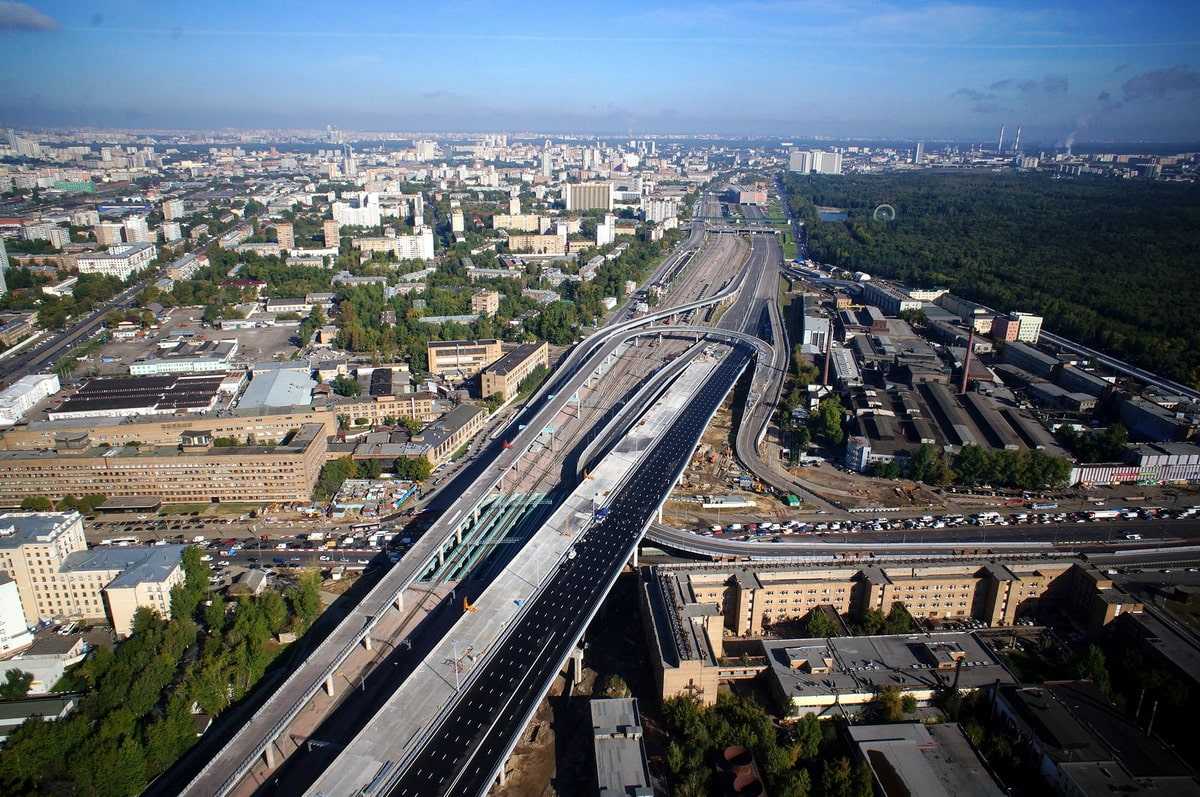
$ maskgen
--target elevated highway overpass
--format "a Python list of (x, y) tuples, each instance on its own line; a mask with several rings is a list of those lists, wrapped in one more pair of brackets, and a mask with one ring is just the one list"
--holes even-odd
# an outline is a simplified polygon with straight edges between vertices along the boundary
[[(238, 727), (179, 792), (186, 795), (227, 795), (261, 756), (270, 756), (271, 747), (315, 694), (323, 688), (332, 694), (335, 674), (358, 644), (369, 645), (370, 633), (385, 612), (403, 608), (403, 592), (444, 562), (447, 549), (461, 542), (472, 527), (484, 520), (484, 505), (496, 494), (503, 493), (505, 476), (514, 472), (549, 423), (584, 385), (595, 379), (618, 357), (620, 350), (638, 336), (676, 330), (672, 327), (647, 328), (694, 310), (736, 301), (753, 270), (749, 268), (714, 295), (606, 326), (585, 340), (568, 355), (553, 377), (514, 419), (503, 436), (505, 445), (458, 494), (453, 504), (292, 672), (245, 723)], [(707, 328), (686, 328), (697, 335), (718, 332)], [(689, 243), (702, 234), (702, 225), (695, 225)]]

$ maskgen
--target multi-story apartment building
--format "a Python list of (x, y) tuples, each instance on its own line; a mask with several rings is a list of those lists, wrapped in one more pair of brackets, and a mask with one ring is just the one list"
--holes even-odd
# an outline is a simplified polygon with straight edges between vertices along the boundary
[(182, 217), (185, 212), (185, 207), (182, 199), (169, 199), (163, 201), (162, 206), (163, 217), (165, 221), (173, 221)]
[(118, 246), (124, 242), (123, 234), (124, 228), (122, 224), (111, 222), (102, 222), (93, 226), (93, 233), (97, 241), (100, 246)]
[(575, 211), (595, 209), (600, 209), (609, 211), (613, 210), (613, 192), (611, 183), (601, 182), (587, 183), (571, 184), (564, 186), (564, 197), (567, 211)]
[(363, 253), (378, 252), (391, 253), (399, 260), (413, 259), (428, 260), (434, 258), (433, 228), (422, 226), (415, 229), (412, 235), (391, 235), (355, 238), (354, 243)]
[(437, 377), (455, 371), (469, 376), (479, 372), (500, 358), (503, 353), (501, 341), (495, 339), (475, 340), (431, 341), (427, 343), (427, 358), (429, 372)]
[(93, 252), (77, 255), (77, 267), (81, 274), (97, 273), (112, 276), (125, 280), (135, 273), (147, 267), (156, 256), (157, 250), (154, 244), (145, 242), (116, 246), (112, 246), (107, 252)]
[(340, 225), (338, 221), (334, 219), (330, 219), (323, 222), (323, 228), (324, 246), (327, 248), (336, 248), (340, 246)]
[(508, 241), (509, 251), (516, 253), (524, 253), (542, 255), (564, 255), (567, 250), (567, 240), (566, 236), (555, 234), (529, 234), (525, 235), (510, 235)]
[(485, 316), (495, 315), (499, 311), (500, 295), (497, 291), (484, 289), (479, 289), (472, 294), (471, 301), (471, 308), (472, 312)]
[(179, 545), (141, 547), (100, 547), (89, 550), (85, 542), (82, 517), (76, 512), (61, 513), (7, 513), (0, 516), (0, 570), (5, 570), (16, 584), (26, 624), (35, 625), (42, 619), (107, 619), (120, 636), (130, 634), (134, 613), (140, 607), (149, 607), (164, 617), (170, 617), (170, 589), (183, 580), (180, 558), (185, 546)]
[(483, 396), (500, 395), (503, 401), (507, 401), (517, 392), (522, 381), (528, 377), (536, 368), (548, 366), (548, 344), (543, 341), (536, 343), (522, 344), (507, 353), (481, 373), (481, 392)]
[(153, 237), (145, 218), (140, 216), (131, 216), (125, 220), (124, 224), (125, 242), (132, 244), (153, 242)]
[(497, 214), (492, 217), (492, 226), (496, 229), (505, 229), (526, 232), (540, 232), (549, 228), (551, 221), (550, 217), (543, 217), (536, 214), (513, 214)]
[(290, 252), (295, 249), (294, 226), (291, 222), (279, 222), (275, 224), (276, 236), (280, 249)]
[(680, 200), (676, 197), (647, 197), (642, 200), (643, 215), (646, 221), (661, 223), (678, 216)]
[(174, 446), (88, 446), (86, 435), (58, 439), (58, 450), (13, 450), (0, 452), (0, 501), (15, 505), (28, 496), (45, 496), (55, 501), (69, 495), (99, 493), (112, 497), (154, 498), (166, 503), (241, 501), (280, 503), (308, 501), (326, 451), (325, 426), (315, 423), (304, 425), (286, 440), (286, 444), (214, 447), (208, 433), (184, 432), (181, 444)]

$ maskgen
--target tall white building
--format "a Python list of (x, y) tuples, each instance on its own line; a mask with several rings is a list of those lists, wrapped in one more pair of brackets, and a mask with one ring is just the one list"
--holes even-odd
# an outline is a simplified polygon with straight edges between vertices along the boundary
[(165, 222), (162, 226), (163, 237), (165, 241), (169, 242), (181, 240), (182, 236), (181, 225), (177, 222)]
[(412, 259), (431, 260), (434, 256), (434, 242), (432, 228), (423, 226), (415, 229), (414, 234), (397, 236), (396, 241), (396, 252), (399, 259)]
[(81, 254), (77, 257), (77, 267), (80, 274), (94, 273), (114, 276), (122, 280), (128, 279), (132, 274), (145, 268), (156, 257), (156, 246), (151, 243), (136, 243), (112, 247), (106, 252), (96, 252)]
[(1039, 338), (1043, 320), (1043, 317), (1025, 312), (1013, 312), (1009, 315), (1018, 321), (1017, 339), (1018, 341), (1036, 344)]
[(128, 243), (144, 243), (153, 241), (146, 219), (142, 217), (131, 216), (125, 220), (124, 225), (125, 241)]
[(797, 172), (806, 174), (812, 171), (812, 153), (806, 150), (793, 149), (789, 151), (789, 171)]
[(6, 572), (0, 572), (0, 654), (5, 654), (29, 646), (33, 641), (33, 636), (30, 632), (26, 621), (17, 584)]
[(813, 165), (814, 171), (820, 174), (840, 175), (842, 172), (842, 156), (840, 152), (813, 151), (812, 154), (814, 163)]
[(616, 218), (614, 214), (606, 214), (602, 223), (598, 223), (596, 229), (596, 246), (601, 247), (615, 242), (615, 224)]
[(646, 221), (661, 223), (678, 216), (678, 212), (680, 201), (675, 197), (644, 197), (642, 201), (643, 216)]
[(437, 147), (436, 142), (429, 140), (420, 140), (415, 143), (416, 157), (417, 161), (430, 161), (436, 158)]
[(912, 163), (918, 165), (922, 163), (924, 149), (923, 142), (916, 142), (913, 159)]
[(57, 249), (62, 249), (70, 242), (69, 230), (50, 222), (40, 222), (26, 225), (22, 230), (22, 236), (25, 240), (32, 241), (45, 240)]
[(180, 218), (184, 215), (184, 203), (182, 199), (172, 199), (163, 201), (162, 209), (164, 220), (171, 221)]
[(548, 178), (552, 176), (552, 164), (550, 154), (548, 150), (544, 149), (541, 154), (541, 170), (542, 176)]
[(5, 275), (9, 267), (9, 262), (4, 239), (0, 236), (0, 295), (6, 294), (7, 290), (6, 277)]
[(343, 226), (356, 226), (373, 227), (381, 224), (381, 210), (378, 194), (373, 192), (354, 192), (343, 196), (344, 201), (334, 202), (332, 206), (333, 219)]

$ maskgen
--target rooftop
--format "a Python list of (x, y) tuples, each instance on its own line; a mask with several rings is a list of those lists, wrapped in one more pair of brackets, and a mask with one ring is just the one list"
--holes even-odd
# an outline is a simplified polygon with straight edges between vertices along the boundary
[(45, 544), (53, 541), (77, 522), (82, 521), (78, 512), (48, 513), (8, 513), (0, 514), (0, 548), (14, 548), (27, 544)]
[(310, 405), (312, 401), (312, 390), (316, 385), (306, 365), (301, 368), (280, 368), (262, 371), (256, 370), (254, 376), (239, 402), (239, 407), (243, 409), (252, 409), (266, 407), (290, 407), (300, 405)]
[(928, 726), (921, 722), (877, 725), (849, 725), (847, 730), (853, 742), (871, 767), (876, 780), (887, 795), (904, 793), (926, 797), (999, 797), (1002, 793), (957, 723), (950, 723)]
[(185, 545), (162, 545), (141, 547), (117, 547), (101, 546), (70, 554), (63, 562), (63, 570), (69, 572), (104, 571), (121, 571), (106, 587), (130, 587), (143, 583), (162, 583), (179, 564)]
[[(954, 660), (962, 660), (957, 676), (960, 689), (974, 689), (998, 682), (1011, 683), (1012, 679), (1007, 670), (971, 634), (959, 632), (843, 637), (824, 639), (764, 640), (763, 645), (774, 678), (788, 697), (812, 697), (828, 695), (874, 693), (886, 686), (896, 686), (904, 690), (933, 690), (954, 680), (956, 675)], [(820, 664), (830, 662), (827, 673)]]
[(631, 698), (590, 700), (598, 792), (601, 797), (615, 797), (619, 795), (652, 795), (641, 721), (637, 701)]
[(505, 354), (486, 370), (491, 373), (503, 375), (515, 369), (546, 345), (545, 343), (526, 343), (518, 346)]

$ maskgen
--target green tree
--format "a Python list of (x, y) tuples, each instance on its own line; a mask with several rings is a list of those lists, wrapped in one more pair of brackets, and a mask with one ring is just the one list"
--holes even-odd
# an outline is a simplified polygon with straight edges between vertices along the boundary
[(910, 633), (913, 629), (913, 623), (911, 615), (902, 602), (893, 602), (881, 628), (883, 634), (901, 634)]
[(262, 613), (269, 629), (272, 634), (278, 633), (285, 627), (288, 617), (288, 608), (282, 596), (274, 590), (267, 590), (258, 599)]
[(24, 698), (28, 693), (34, 679), (34, 674), (17, 669), (11, 669), (6, 672), (4, 681), (0, 683), (0, 698), (7, 699)]
[(812, 419), (811, 426), (813, 433), (824, 438), (832, 445), (839, 445), (844, 437), (843, 423), (844, 417), (844, 410), (839, 397), (831, 396), (820, 401), (817, 410)]
[(39, 495), (25, 497), (21, 502), (20, 507), (22, 511), (43, 512), (51, 511), (53, 506), (49, 498)]
[(615, 673), (609, 675), (605, 680), (601, 692), (604, 697), (611, 698), (625, 698), (629, 697), (631, 693), (629, 687), (621, 676)]
[(903, 719), (902, 697), (899, 688), (893, 685), (886, 685), (876, 695), (876, 702), (880, 716), (884, 721), (895, 722)]
[(1106, 658), (1102, 649), (1097, 644), (1091, 644), (1077, 659), (1075, 663), (1076, 678), (1091, 680), (1096, 687), (1107, 696), (1112, 694), (1112, 685)]
[(836, 625), (826, 614), (818, 608), (812, 608), (805, 617), (805, 623), (806, 633), (811, 637), (827, 638), (839, 636), (840, 632)]
[(306, 570), (297, 579), (295, 585), (289, 587), (285, 595), (297, 619), (296, 623), (300, 631), (306, 629), (319, 614), (321, 610), (320, 591), (321, 576), (318, 572), (311, 570)]
[(360, 392), (360, 387), (357, 380), (350, 377), (339, 375), (330, 384), (333, 391), (338, 395), (350, 397), (358, 396)]
[(226, 606), (224, 598), (220, 595), (214, 593), (210, 598), (204, 610), (204, 624), (210, 631), (218, 634), (222, 632), (225, 626), (226, 612)]

